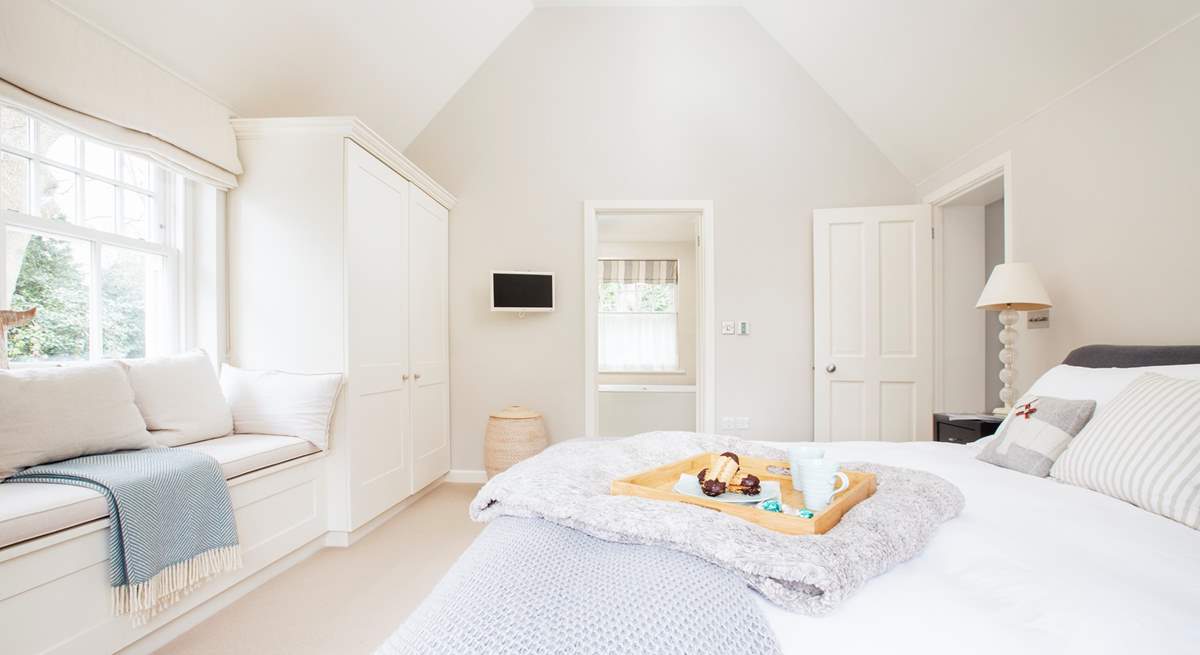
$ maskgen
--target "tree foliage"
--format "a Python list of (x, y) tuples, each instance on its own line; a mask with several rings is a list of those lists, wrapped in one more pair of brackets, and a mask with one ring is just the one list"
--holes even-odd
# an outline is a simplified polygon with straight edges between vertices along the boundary
[[(14, 309), (38, 307), (37, 317), (29, 325), (12, 329), (9, 334), (9, 355), (12, 360), (66, 360), (87, 359), (89, 355), (89, 313), (90, 291), (85, 270), (88, 263), (77, 261), (70, 242), (34, 234), (26, 245), (11, 304)], [(107, 357), (141, 357), (145, 355), (145, 286), (143, 257), (135, 254), (118, 254), (103, 263), (101, 291), (103, 355)]]

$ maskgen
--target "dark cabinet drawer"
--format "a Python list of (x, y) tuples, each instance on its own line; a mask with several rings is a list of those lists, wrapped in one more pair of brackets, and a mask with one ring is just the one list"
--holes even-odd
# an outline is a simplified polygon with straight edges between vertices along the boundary
[(984, 436), (978, 428), (973, 429), (949, 423), (939, 422), (937, 425), (937, 433), (936, 437), (937, 441), (966, 444), (976, 441)]
[(964, 444), (971, 443), (987, 436), (993, 435), (1000, 424), (999, 418), (984, 417), (979, 419), (963, 417), (959, 418), (951, 418), (955, 415), (948, 413), (935, 413), (933, 417), (934, 421), (934, 441)]

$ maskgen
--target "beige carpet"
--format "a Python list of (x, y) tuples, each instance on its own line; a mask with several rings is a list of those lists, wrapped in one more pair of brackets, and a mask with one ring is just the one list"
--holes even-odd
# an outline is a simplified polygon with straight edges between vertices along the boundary
[(273, 579), (158, 651), (173, 655), (228, 654), (245, 653), (253, 655), (327, 653), (348, 654), (371, 653), (425, 597), (440, 578), (483, 528), (467, 518), (467, 507), (479, 486), (445, 483), (350, 548), (327, 548)]

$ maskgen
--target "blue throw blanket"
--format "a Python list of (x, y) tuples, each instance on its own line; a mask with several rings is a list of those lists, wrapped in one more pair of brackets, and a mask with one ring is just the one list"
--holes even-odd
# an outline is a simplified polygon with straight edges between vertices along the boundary
[(116, 614), (132, 614), (135, 624), (141, 624), (215, 573), (240, 568), (241, 558), (233, 510), (226, 481), (218, 462), (210, 456), (179, 448), (157, 448), (89, 456), (25, 469), (8, 478), (5, 483), (39, 483), (64, 484), (92, 489), (104, 495), (109, 509), (110, 578), (113, 589), (113, 609)]

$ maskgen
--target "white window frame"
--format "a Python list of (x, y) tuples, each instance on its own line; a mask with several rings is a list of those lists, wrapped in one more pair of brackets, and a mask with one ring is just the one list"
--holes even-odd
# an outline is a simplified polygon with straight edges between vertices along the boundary
[[(76, 175), (75, 220), (83, 220), (87, 179), (98, 180), (115, 186), (114, 226), (118, 225), (122, 215), (123, 189), (151, 196), (149, 223), (159, 226), (159, 243), (7, 209), (0, 211), (0, 290), (7, 289), (7, 272), (4, 260), (7, 256), (7, 231), (9, 227), (88, 242), (90, 246), (90, 278), (88, 359), (12, 362), (14, 368), (65, 365), (104, 360), (102, 345), (101, 289), (103, 245), (163, 257), (165, 318), (160, 342), (154, 347), (146, 343), (146, 351), (178, 352), (183, 340), (182, 327), (186, 314), (181, 290), (185, 285), (184, 272), (180, 264), (188, 212), (179, 210), (185, 196), (185, 185), (195, 183), (143, 156), (86, 136), (67, 126), (10, 105), (3, 105), (6, 109), (24, 114), (30, 122), (28, 129), (32, 151), (0, 144), (0, 151), (26, 159), (30, 162), (26, 191), (27, 206), (32, 213), (38, 209), (38, 163), (71, 172)], [(121, 169), (120, 158), (127, 153), (148, 161), (151, 172), (151, 188), (147, 189), (88, 171), (83, 166), (84, 144), (89, 141), (113, 149), (118, 153), (115, 161), (118, 177)], [(76, 165), (66, 165), (36, 153), (37, 132), (33, 121), (50, 123), (72, 135), (76, 140)]]

